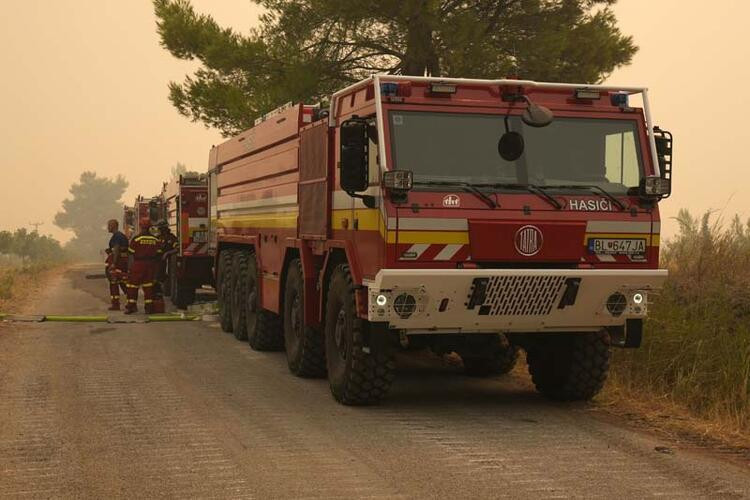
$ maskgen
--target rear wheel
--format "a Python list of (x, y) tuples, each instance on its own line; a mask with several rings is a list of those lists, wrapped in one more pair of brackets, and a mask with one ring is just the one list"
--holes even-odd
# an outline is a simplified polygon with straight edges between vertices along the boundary
[(610, 338), (606, 331), (601, 332), (551, 336), (548, 341), (529, 348), (527, 354), (528, 365), (532, 380), (539, 392), (553, 399), (571, 401), (592, 399), (602, 388), (608, 373), (610, 353)]
[(365, 345), (364, 339), (367, 322), (357, 317), (354, 287), (348, 265), (338, 265), (331, 278), (326, 302), (325, 335), (326, 358), (329, 383), (334, 398), (341, 403), (348, 405), (364, 405), (377, 403), (387, 394), (395, 376), (395, 362), (392, 354), (388, 349), (374, 350)]
[(326, 372), (325, 349), (321, 330), (304, 325), (305, 296), (302, 265), (300, 259), (295, 259), (290, 263), (287, 273), (284, 294), (283, 323), (285, 349), (287, 354), (288, 365), (291, 372), (299, 377), (323, 377)]
[(220, 323), (222, 330), (228, 332), (232, 332), (231, 309), (231, 303), (232, 279), (231, 266), (235, 250), (223, 250), (219, 256), (219, 260), (217, 276), (217, 295)]
[(511, 344), (504, 335), (500, 335), (490, 348), (488, 356), (468, 356), (461, 355), (466, 375), (477, 377), (495, 376), (505, 374), (511, 371), (515, 366), (518, 358), (519, 348)]
[(180, 309), (185, 309), (195, 301), (195, 286), (191, 283), (177, 279), (174, 280), (171, 300), (176, 307)]
[(232, 331), (238, 340), (247, 340), (246, 317), (247, 308), (245, 306), (247, 299), (248, 267), (249, 253), (245, 251), (236, 251), (232, 260), (232, 274), (234, 278), (232, 281), (232, 291), (230, 312), (232, 327)]
[(283, 349), (284, 341), (281, 331), (281, 318), (276, 314), (261, 308), (259, 289), (260, 285), (257, 263), (254, 255), (250, 253), (247, 263), (248, 267), (246, 283), (245, 314), (245, 320), (247, 339), (252, 349), (259, 351), (274, 351)]

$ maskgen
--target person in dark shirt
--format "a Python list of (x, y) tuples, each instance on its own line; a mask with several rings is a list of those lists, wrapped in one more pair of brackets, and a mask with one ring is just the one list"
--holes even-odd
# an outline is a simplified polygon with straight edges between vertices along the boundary
[(129, 243), (127, 238), (123, 233), (119, 231), (117, 219), (110, 219), (107, 224), (108, 230), (112, 235), (109, 241), (107, 252), (106, 269), (105, 273), (109, 281), (111, 304), (109, 310), (120, 310), (120, 288), (124, 294), (127, 292), (126, 283), (126, 275), (128, 268), (128, 247)]

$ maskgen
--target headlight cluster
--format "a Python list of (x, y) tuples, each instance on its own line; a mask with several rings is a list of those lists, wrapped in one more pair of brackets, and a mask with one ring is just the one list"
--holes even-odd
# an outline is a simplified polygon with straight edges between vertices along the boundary
[(614, 317), (618, 317), (626, 313), (630, 315), (636, 315), (641, 316), (646, 314), (647, 310), (647, 293), (644, 291), (631, 291), (629, 292), (615, 292), (608, 297), (606, 304), (606, 310)]
[(407, 319), (418, 313), (423, 312), (427, 301), (427, 295), (424, 289), (408, 290), (382, 290), (370, 293), (370, 316), (380, 321), (386, 321), (392, 318)]

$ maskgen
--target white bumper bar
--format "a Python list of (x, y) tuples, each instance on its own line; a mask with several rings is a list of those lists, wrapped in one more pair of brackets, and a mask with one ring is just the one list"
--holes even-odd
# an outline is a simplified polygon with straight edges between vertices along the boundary
[(368, 319), (373, 322), (387, 323), (390, 328), (405, 330), (409, 333), (592, 331), (603, 327), (624, 325), (627, 319), (641, 319), (647, 316), (649, 292), (660, 289), (667, 276), (667, 270), (533, 269), (508, 270), (488, 269), (422, 270), (383, 269), (379, 272), (374, 280), (364, 282), (368, 289)]

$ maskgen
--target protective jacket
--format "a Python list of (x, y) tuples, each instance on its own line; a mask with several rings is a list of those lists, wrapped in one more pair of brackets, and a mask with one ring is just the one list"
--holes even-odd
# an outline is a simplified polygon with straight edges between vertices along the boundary
[(143, 232), (131, 240), (128, 251), (132, 259), (129, 271), (128, 290), (128, 300), (127, 311), (134, 312), (137, 308), (137, 299), (139, 287), (143, 287), (144, 299), (144, 308), (147, 314), (152, 312), (154, 279), (161, 259), (162, 250), (160, 240), (147, 232)]

